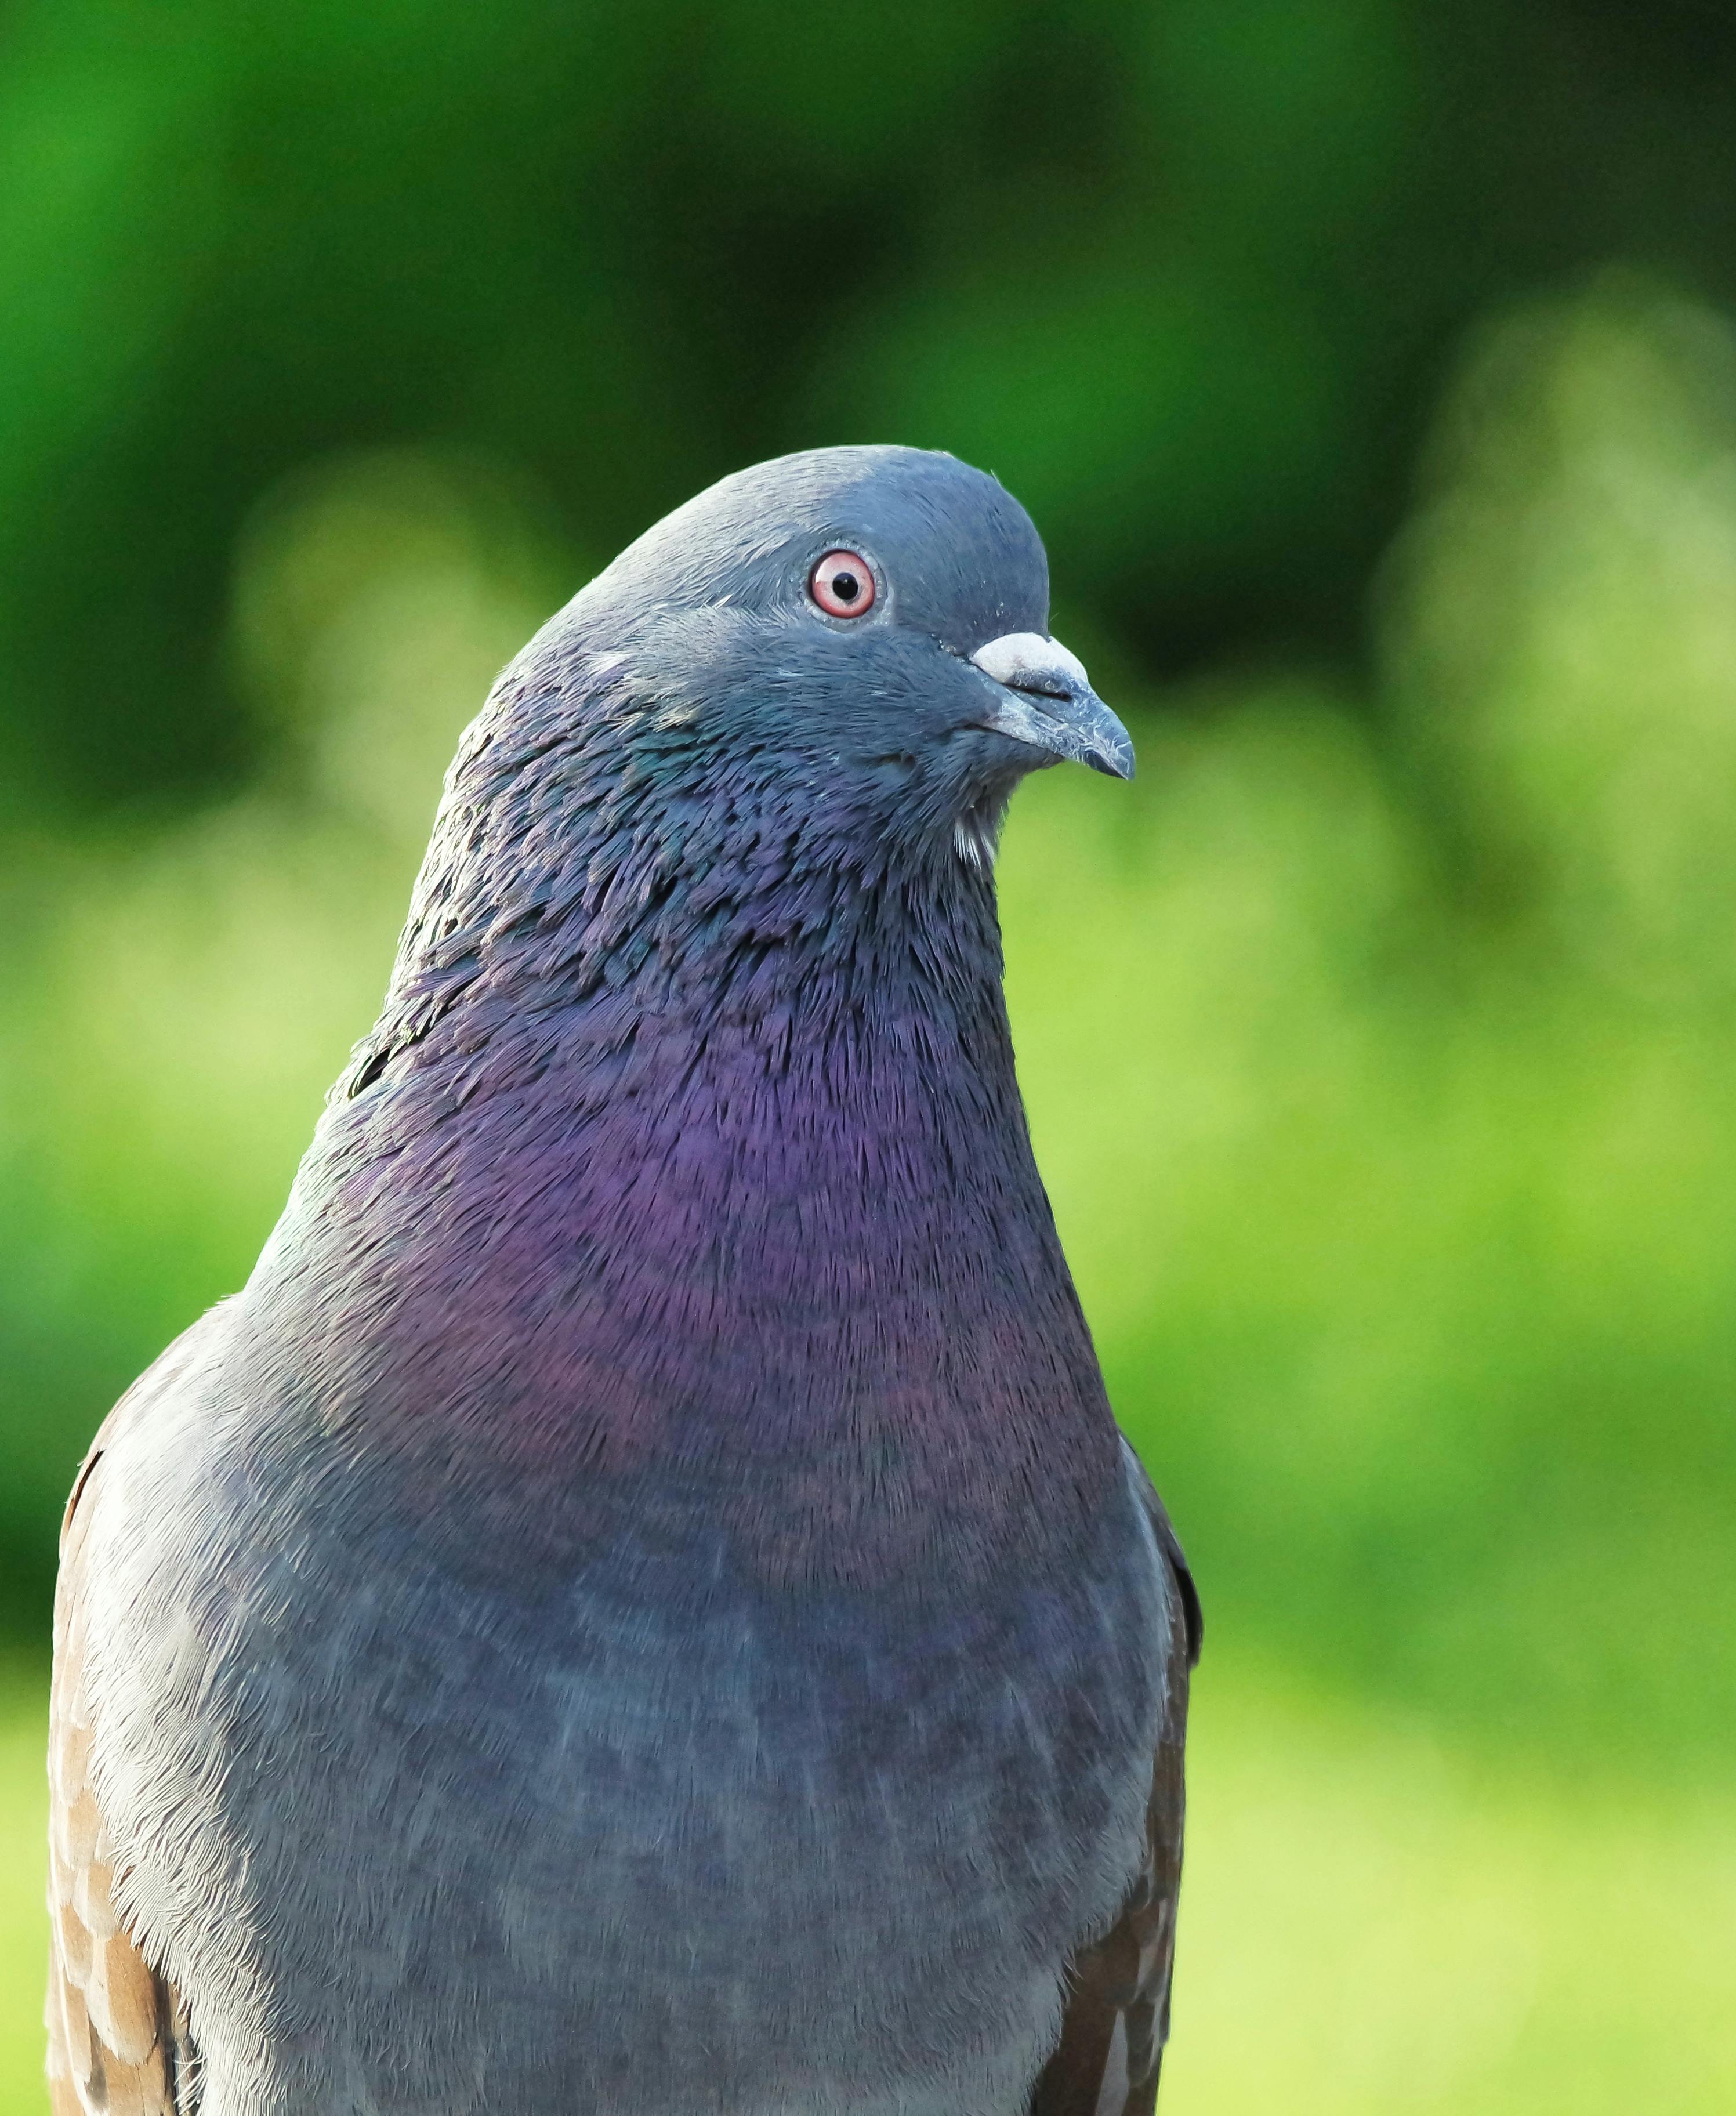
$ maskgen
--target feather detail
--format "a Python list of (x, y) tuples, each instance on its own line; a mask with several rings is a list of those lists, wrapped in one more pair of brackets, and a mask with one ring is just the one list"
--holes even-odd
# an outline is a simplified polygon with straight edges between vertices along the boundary
[(49, 1753), (51, 1960), (46, 2016), (49, 2089), (54, 2116), (193, 2116), (196, 2101), (177, 2094), (177, 2082), (188, 2076), (191, 2052), (177, 1996), (147, 1963), (122, 1925), (113, 1902), (113, 1867), (90, 1769), (94, 1733), (85, 1677), (87, 1645), (82, 1585), (87, 1513), (81, 1506), (103, 1451), (99, 1438), (74, 1489), (62, 1531), (62, 1568), (56, 1598), (54, 1677), (51, 1693)]

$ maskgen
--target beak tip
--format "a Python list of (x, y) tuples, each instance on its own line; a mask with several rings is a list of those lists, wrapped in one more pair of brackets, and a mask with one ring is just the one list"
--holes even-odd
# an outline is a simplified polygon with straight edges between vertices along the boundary
[(1082, 664), (1055, 639), (1033, 633), (1011, 633), (988, 642), (970, 656), (973, 664), (1001, 688), (1002, 706), (983, 724), (1046, 753), (1050, 762), (1071, 758), (1107, 775), (1126, 781), (1134, 776), (1135, 761), (1132, 741), (1121, 722), (1092, 689)]

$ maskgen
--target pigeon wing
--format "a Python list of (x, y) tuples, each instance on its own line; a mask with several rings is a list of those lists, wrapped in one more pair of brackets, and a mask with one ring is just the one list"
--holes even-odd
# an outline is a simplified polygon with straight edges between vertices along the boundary
[(57, 1591), (49, 1746), (50, 1819), (48, 1905), (52, 1930), (47, 2015), (50, 2099), (53, 2116), (194, 2116), (191, 2053), (178, 1994), (146, 1962), (121, 1923), (113, 1906), (112, 1852), (89, 1769), (93, 1731), (85, 1676), (86, 1633), (84, 1585), (90, 1507), (80, 1506), (101, 1467), (106, 1425), (75, 1482), (62, 1532), (60, 1576)]
[(1124, 1442), (1129, 1475), (1172, 1572), (1175, 1585), (1166, 1651), (1167, 1700), (1149, 1805), (1145, 1863), (1115, 1925), (1072, 1962), (1060, 2041), (1036, 2082), (1029, 2116), (1148, 2116), (1154, 2109), (1163, 2048), (1168, 2033), (1170, 1990), (1181, 1859), (1184, 1809), (1183, 1756), (1190, 1670), (1199, 1656), (1203, 1624), (1197, 1591), (1173, 1530), (1144, 1467)]

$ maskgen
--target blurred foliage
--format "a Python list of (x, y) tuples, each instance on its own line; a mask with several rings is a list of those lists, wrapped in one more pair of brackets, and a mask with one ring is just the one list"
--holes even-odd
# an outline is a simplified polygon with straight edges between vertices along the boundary
[(1366, 578), (1402, 517), (1415, 452), (1461, 329), (1494, 301), (1612, 255), (1736, 296), (1736, 15), (1706, 0), (886, 0), (869, 18), (797, 16), (765, 0), (461, 8), (443, 0), (140, 10), (126, 0), (10, 0), (0, 33), (0, 778), (26, 807), (150, 803), (234, 784), (260, 766), (270, 743), (222, 653), (226, 580), (237, 529), (261, 491), (313, 458), (353, 447), (435, 440), (485, 451), (535, 480), (570, 543), (603, 553), (721, 470), (792, 445), (884, 435), (945, 445), (997, 469), (1043, 522), (1066, 591), (1146, 666), (1168, 672), (1248, 656), (1352, 649)]
[[(224, 9), (18, 0), (0, 20), (0, 1628), (39, 1641), (63, 1492), (106, 1405), (191, 1315), (240, 1282), (275, 1214), (326, 1086), (374, 1011), (447, 754), (502, 661), (628, 536), (715, 474), (783, 447), (872, 437), (943, 444), (1002, 473), (1049, 536), (1061, 632), (1136, 728), (1136, 785), (1047, 773), (1020, 795), (1001, 868), (1014, 1019), (1039, 1152), (1120, 1409), (1171, 1500), (1208, 1597), (1195, 1832), (1174, 2095), (1195, 2108), (1711, 2109), (1729, 2104), (1729, 1944), (1735, 1870), (1727, 1760), (1736, 1732), (1736, 15), (1713, 5), (1337, 0), (906, 7), (800, 21), (765, 5)], [(34, 1741), (28, 1713), (0, 1745), (0, 1815)]]
[(1294, 683), (1181, 696), (1144, 735), (1136, 798), (1118, 805), (1063, 780), (1016, 812), (1003, 868), (1015, 1012), (1039, 1149), (1124, 1417), (1167, 1479), (1218, 1612), (1282, 1655), (1586, 1765), (1726, 1769), (1735, 1726), (1736, 1248), (1729, 1235), (1736, 1179), (1736, 343), (1710, 315), (1617, 280), (1575, 301), (1538, 304), (1488, 334), (1447, 402), (1422, 506), (1394, 552), (1383, 590), (1384, 739), (1330, 692)]

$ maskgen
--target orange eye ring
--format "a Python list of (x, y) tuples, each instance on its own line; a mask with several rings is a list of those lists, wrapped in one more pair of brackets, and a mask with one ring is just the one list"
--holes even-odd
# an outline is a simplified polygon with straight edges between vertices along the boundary
[(860, 554), (842, 547), (827, 552), (813, 566), (808, 579), (808, 593), (817, 607), (834, 618), (851, 619), (864, 615), (875, 604), (877, 591), (873, 568)]

